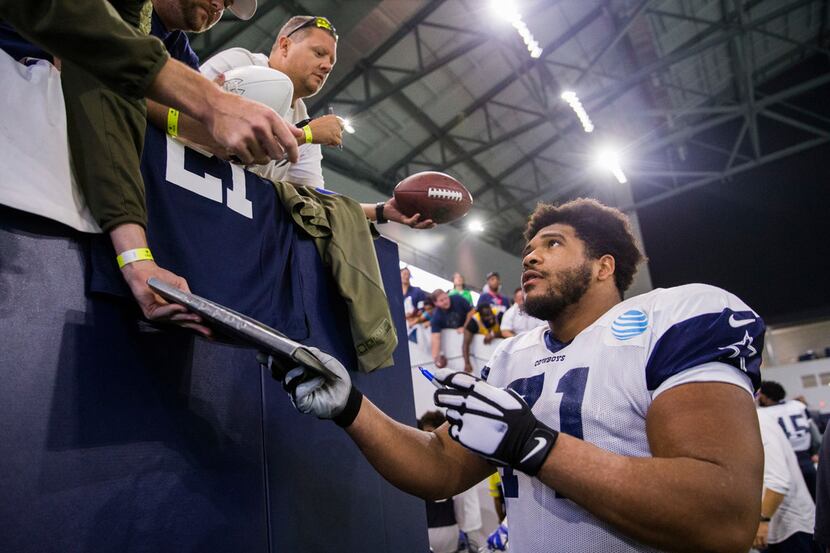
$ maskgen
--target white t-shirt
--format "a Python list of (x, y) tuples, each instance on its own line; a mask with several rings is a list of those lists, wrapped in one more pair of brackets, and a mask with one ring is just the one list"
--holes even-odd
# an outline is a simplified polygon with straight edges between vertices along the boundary
[(813, 533), (815, 514), (815, 507), (803, 477), (795, 454), (783, 430), (779, 425), (776, 417), (769, 413), (769, 408), (758, 408), (758, 414), (765, 457), (764, 470), (764, 487), (785, 496), (782, 502), (773, 515), (769, 526), (768, 543), (780, 543), (797, 532)]
[(536, 327), (546, 325), (546, 322), (529, 315), (523, 310), (519, 304), (514, 303), (503, 315), (500, 325), (501, 331), (509, 330), (517, 334), (523, 333)]
[[(567, 344), (556, 342), (544, 326), (502, 341), (480, 374), (494, 386), (512, 389), (523, 396), (536, 418), (550, 427), (617, 454), (635, 457), (652, 456), (646, 429), (646, 417), (653, 400), (671, 387), (694, 382), (720, 382), (744, 389), (750, 402), (752, 390), (760, 384), (761, 345), (765, 328), (763, 321), (739, 298), (716, 287), (696, 284), (657, 290), (618, 303)], [(653, 551), (650, 547), (637, 543), (537, 479), (504, 467), (501, 474), (510, 526), (510, 550), (516, 553), (534, 553), (550, 551), (627, 553)]]
[[(246, 168), (259, 176), (275, 181), (280, 181), (319, 188), (324, 188), (324, 181), (322, 171), (322, 152), (320, 144), (302, 144), (299, 148), (299, 159), (297, 163), (271, 161), (268, 165), (251, 166)], [(252, 65), (268, 67), (268, 57), (263, 54), (251, 52), (243, 48), (232, 48), (220, 52), (203, 63), (200, 67), (202, 74), (212, 80), (220, 74), (236, 68)], [(295, 124), (308, 118), (307, 109), (302, 99), (298, 99), (293, 108), (289, 109), (286, 119), (290, 124)]]

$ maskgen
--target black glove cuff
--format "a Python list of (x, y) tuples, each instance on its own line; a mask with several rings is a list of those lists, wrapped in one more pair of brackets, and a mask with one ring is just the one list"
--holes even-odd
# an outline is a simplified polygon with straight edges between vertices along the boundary
[(362, 405), (363, 395), (356, 387), (352, 386), (349, 393), (346, 403), (342, 411), (332, 419), (338, 426), (345, 428), (351, 425), (357, 416)]
[(519, 460), (513, 467), (530, 476), (534, 476), (538, 473), (556, 442), (559, 432), (548, 427), (539, 421), (522, 448)]

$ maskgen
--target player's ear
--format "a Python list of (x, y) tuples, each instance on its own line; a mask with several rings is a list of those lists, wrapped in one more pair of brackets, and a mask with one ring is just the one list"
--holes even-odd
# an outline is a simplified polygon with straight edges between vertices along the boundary
[(598, 269), (597, 274), (597, 279), (600, 281), (604, 281), (613, 278), (615, 270), (615, 260), (613, 256), (609, 254), (605, 254), (597, 260), (597, 265)]

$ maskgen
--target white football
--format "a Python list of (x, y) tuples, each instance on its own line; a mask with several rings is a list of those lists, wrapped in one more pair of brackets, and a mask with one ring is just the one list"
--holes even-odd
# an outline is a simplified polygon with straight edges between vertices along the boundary
[(285, 118), (291, 105), (293, 94), (293, 85), (290, 79), (280, 71), (268, 67), (258, 66), (244, 66), (224, 72), (225, 80), (223, 87), (226, 91), (260, 102), (270, 107)]

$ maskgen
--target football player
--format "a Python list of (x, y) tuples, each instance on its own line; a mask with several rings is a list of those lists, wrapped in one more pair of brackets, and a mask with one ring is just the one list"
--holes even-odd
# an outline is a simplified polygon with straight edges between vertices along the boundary
[(760, 408), (769, 416), (776, 419), (778, 424), (784, 432), (792, 448), (796, 454), (801, 471), (811, 497), (815, 500), (816, 486), (816, 469), (812, 460), (813, 434), (818, 434), (818, 430), (809, 415), (805, 404), (795, 399), (785, 401), (786, 391), (779, 383), (772, 381), (763, 381), (761, 385), (757, 401)]
[(510, 526), (510, 551), (538, 553), (550, 551), (748, 551), (758, 529), (764, 457), (752, 394), (759, 384), (764, 322), (738, 297), (719, 288), (698, 284), (656, 290), (622, 301), (642, 258), (625, 215), (594, 200), (580, 199), (558, 206), (539, 204), (526, 227), (522, 282), (528, 313), (549, 323), (501, 343), (482, 372), (486, 381), (465, 373), (440, 370), (434, 375), (436, 405), (447, 409), (448, 423), (427, 434), (390, 419), (352, 385), (348, 373), (336, 359), (321, 353), (317, 354), (338, 377), (331, 379), (298, 367), (286, 372), (282, 380), (297, 410), (332, 420), (344, 428), (381, 475), (401, 489), (424, 498), (447, 498), (484, 479), (497, 465), (501, 474)]

